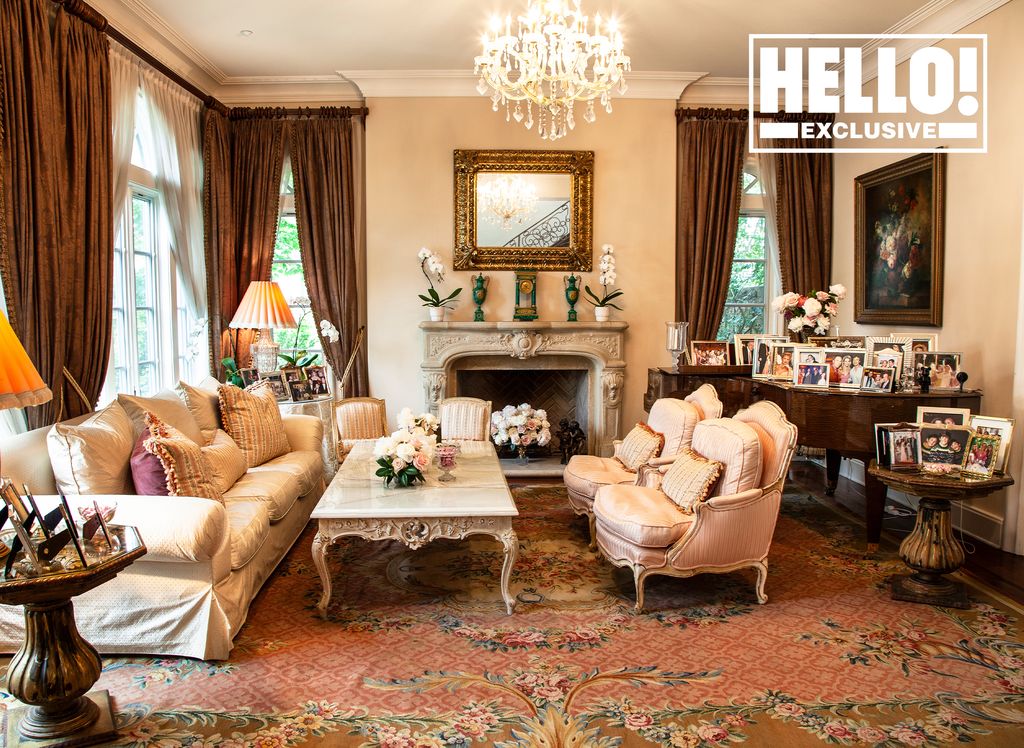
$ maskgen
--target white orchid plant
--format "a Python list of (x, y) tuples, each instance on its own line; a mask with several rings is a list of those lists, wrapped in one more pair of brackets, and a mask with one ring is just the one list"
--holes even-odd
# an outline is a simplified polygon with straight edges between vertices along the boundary
[(822, 335), (827, 333), (839, 311), (838, 302), (846, 298), (847, 290), (842, 284), (830, 285), (828, 291), (811, 291), (806, 294), (791, 292), (776, 297), (772, 302), (772, 309), (784, 316), (788, 330), (795, 333), (812, 331), (817, 334)]
[(514, 450), (536, 444), (540, 446), (546, 446), (551, 440), (550, 424), (545, 409), (535, 409), (526, 402), (517, 406), (507, 405), (501, 410), (492, 413), (490, 431), (493, 442), (500, 448), (507, 445)]
[(427, 248), (422, 246), (418, 254), (422, 273), (428, 281), (429, 287), (426, 294), (419, 294), (418, 297), (424, 302), (422, 306), (451, 308), (455, 300), (462, 291), (461, 287), (455, 289), (451, 294), (442, 298), (435, 288), (435, 280), (439, 285), (444, 279), (444, 266), (438, 255)]
[(378, 439), (374, 448), (374, 456), (379, 467), (374, 474), (384, 479), (385, 485), (395, 484), (402, 487), (408, 487), (416, 483), (425, 481), (425, 472), (432, 462), (436, 443), (436, 436), (427, 434), (420, 428), (411, 429), (402, 428), (385, 437)]
[(437, 417), (431, 413), (427, 412), (416, 415), (415, 416), (410, 408), (405, 408), (398, 414), (398, 424), (400, 428), (405, 429), (416, 434), (418, 429), (428, 436), (432, 436), (437, 433), (439, 426), (439, 421)]
[(617, 277), (615, 266), (614, 247), (610, 244), (603, 244), (602, 249), (602, 254), (599, 265), (599, 276), (598, 281), (603, 288), (603, 295), (599, 297), (587, 284), (584, 289), (587, 296), (587, 301), (597, 307), (611, 307), (621, 311), (621, 307), (611, 302), (625, 293), (622, 289), (609, 291), (609, 287), (614, 285)]

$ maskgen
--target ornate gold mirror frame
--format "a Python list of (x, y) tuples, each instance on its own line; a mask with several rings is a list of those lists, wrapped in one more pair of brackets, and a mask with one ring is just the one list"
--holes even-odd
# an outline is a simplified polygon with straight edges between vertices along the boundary
[[(594, 151), (585, 151), (454, 150), (454, 205), (455, 233), (454, 266), (456, 270), (511, 270), (518, 269), (592, 271), (592, 190)], [(505, 246), (497, 247), (477, 246), (477, 183), (480, 172), (556, 174), (567, 174), (570, 178), (570, 199), (569, 208), (570, 224), (568, 246)]]

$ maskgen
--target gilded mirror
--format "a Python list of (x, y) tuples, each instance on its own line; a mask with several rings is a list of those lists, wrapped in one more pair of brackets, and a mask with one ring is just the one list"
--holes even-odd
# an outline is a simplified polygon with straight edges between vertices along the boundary
[(520, 269), (590, 271), (592, 267), (592, 189), (594, 152), (588, 151), (454, 150), (455, 249), (453, 266), (458, 270), (507, 270)]

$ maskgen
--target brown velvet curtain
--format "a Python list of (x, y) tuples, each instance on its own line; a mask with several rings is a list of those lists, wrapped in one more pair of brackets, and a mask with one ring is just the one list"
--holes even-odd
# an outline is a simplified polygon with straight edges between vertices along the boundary
[[(352, 352), (360, 326), (360, 284), (358, 274), (357, 214), (355, 129), (363, 127), (362, 115), (347, 108), (324, 108), (309, 117), (302, 117), (293, 123), (291, 154), (295, 188), (297, 224), (305, 278), (314, 316), (318, 320), (328, 320), (338, 327), (341, 336), (337, 344), (320, 337), (326, 357), (339, 378)], [(366, 350), (364, 345), (360, 350), (345, 390), (347, 396), (364, 396), (368, 394)]]
[[(251, 281), (269, 280), (280, 207), (280, 187), (285, 143), (290, 125), (283, 109), (256, 109), (233, 109), (228, 118), (208, 110), (204, 130), (205, 137), (204, 150), (207, 155), (204, 200), (208, 258), (208, 274), (212, 279), (214, 291), (210, 306), (218, 312), (210, 314), (216, 324), (215, 314), (219, 314), (219, 327), (211, 327), (211, 341), (216, 341), (218, 331), (223, 335), (214, 344), (213, 358), (216, 365), (233, 346), (237, 334), (226, 329)], [(239, 331), (237, 350), (233, 352), (241, 366), (249, 361), (248, 349), (252, 336), (251, 331)]]
[(745, 116), (729, 110), (703, 109), (677, 112), (677, 161), (676, 314), (678, 320), (689, 322), (689, 336), (695, 340), (715, 340), (722, 317), (727, 294), (739, 216), (741, 179), (747, 129)]
[(10, 319), (27, 352), (55, 396), (54, 402), (25, 410), (31, 429), (91, 410), (65, 382), (64, 367), (70, 371), (93, 403), (99, 396), (109, 359), (112, 305), (113, 228), (111, 224), (112, 165), (108, 49), (104, 19), (82, 3), (68, 0), (54, 11), (49, 0), (0, 0), (0, 75), (2, 111), (0, 118), (0, 167), (2, 214), (0, 221), (0, 263)]
[[(814, 290), (826, 290), (831, 280), (833, 160), (832, 153), (776, 153), (777, 224), (779, 241), (780, 265), (783, 290), (804, 293)], [(799, 147), (800, 141), (780, 141), (779, 147)]]

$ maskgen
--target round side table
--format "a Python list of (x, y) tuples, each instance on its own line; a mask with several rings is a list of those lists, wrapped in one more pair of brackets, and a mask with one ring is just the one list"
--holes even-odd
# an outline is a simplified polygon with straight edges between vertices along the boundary
[(973, 478), (969, 476), (943, 476), (892, 470), (880, 467), (872, 460), (867, 471), (888, 487), (920, 498), (915, 525), (911, 533), (901, 542), (899, 556), (915, 573), (894, 578), (892, 582), (892, 599), (910, 602), (965, 609), (969, 607), (964, 584), (945, 577), (960, 568), (964, 560), (964, 549), (952, 533), (950, 502), (977, 499), (1014, 484), (1010, 475), (998, 475), (988, 478)]
[(6, 746), (20, 746), (84, 746), (112, 740), (117, 734), (108, 691), (88, 691), (101, 675), (101, 660), (95, 648), (81, 636), (77, 628), (71, 599), (109, 580), (147, 551), (135, 527), (110, 525), (121, 541), (121, 548), (84, 569), (62, 570), (37, 576), (18, 576), (0, 581), (0, 603), (25, 606), (25, 641), (10, 662), (7, 674), (7, 690), (27, 706), (11, 708), (7, 713)]

